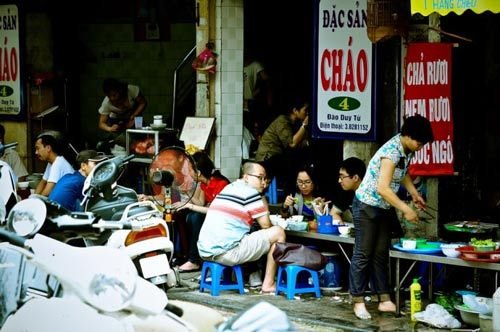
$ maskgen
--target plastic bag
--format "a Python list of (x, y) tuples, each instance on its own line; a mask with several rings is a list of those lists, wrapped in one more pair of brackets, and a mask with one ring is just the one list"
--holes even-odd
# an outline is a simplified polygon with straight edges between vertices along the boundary
[(461, 323), (440, 305), (434, 303), (428, 305), (424, 311), (415, 313), (414, 316), (417, 320), (434, 326), (440, 328), (461, 328)]
[(205, 48), (195, 59), (192, 64), (192, 68), (199, 71), (206, 71), (210, 73), (215, 73), (216, 69), (217, 61), (216, 59), (217, 55), (213, 50), (213, 43), (207, 43)]
[(292, 243), (286, 242), (277, 242), (274, 249), (273, 253), (273, 257), (277, 264), (281, 266), (292, 265), (304, 266), (304, 267), (315, 270), (320, 270), (325, 267), (327, 261), (326, 257), (319, 252), (313, 249), (307, 247), (301, 244)]
[(239, 331), (237, 332), (266, 331), (296, 331), (293, 325), (288, 318), (286, 313), (278, 308), (267, 302), (262, 301), (256, 304), (218, 326), (217, 331), (222, 332)]

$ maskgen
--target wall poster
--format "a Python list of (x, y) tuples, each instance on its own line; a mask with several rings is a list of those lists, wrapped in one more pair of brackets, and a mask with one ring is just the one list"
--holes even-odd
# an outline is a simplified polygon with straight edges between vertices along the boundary
[(8, 117), (9, 116), (20, 118), (23, 112), (21, 68), (20, 53), (20, 20), (18, 6), (14, 4), (0, 5), (0, 99), (0, 115)]
[(316, 17), (314, 30), (316, 43), (314, 50), (314, 93), (312, 105), (312, 137), (317, 138), (349, 139), (360, 140), (374, 140), (376, 135), (375, 128), (375, 114), (372, 91), (373, 75), (373, 46), (367, 35), (367, 1), (337, 0), (317, 0), (315, 9)]
[(411, 175), (425, 175), (429, 176), (444, 175), (454, 175), (453, 128), (452, 104), (451, 99), (452, 43), (413, 43), (408, 45), (407, 53), (405, 61), (404, 84), (404, 117), (418, 114), (427, 118), (431, 123), (434, 136), (434, 141), (417, 152), (410, 165), (409, 171)]

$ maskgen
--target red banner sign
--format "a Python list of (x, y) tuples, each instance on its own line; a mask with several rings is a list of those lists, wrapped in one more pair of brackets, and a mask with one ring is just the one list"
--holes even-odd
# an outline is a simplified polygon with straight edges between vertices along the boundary
[(405, 90), (404, 97), (404, 116), (406, 117), (418, 114), (427, 118), (431, 123), (435, 141), (426, 145), (421, 150), (417, 152), (412, 160), (409, 171), (411, 175), (424, 175), (428, 176), (447, 175), (452, 175), (454, 171), (453, 134), (453, 121), (451, 99), (452, 44), (440, 43), (415, 43), (408, 46), (405, 62), (404, 85)]

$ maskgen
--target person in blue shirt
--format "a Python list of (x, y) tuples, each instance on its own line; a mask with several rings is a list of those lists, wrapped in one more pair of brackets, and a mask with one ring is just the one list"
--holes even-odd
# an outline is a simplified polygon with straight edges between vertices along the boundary
[(65, 175), (58, 181), (48, 197), (49, 199), (58, 203), (62, 206), (71, 211), (81, 211), (80, 203), (83, 198), (82, 190), (84, 185), (85, 180), (97, 163), (107, 158), (105, 156), (98, 154), (98, 152), (94, 150), (83, 150), (76, 156), (76, 163), (80, 166), (77, 171)]

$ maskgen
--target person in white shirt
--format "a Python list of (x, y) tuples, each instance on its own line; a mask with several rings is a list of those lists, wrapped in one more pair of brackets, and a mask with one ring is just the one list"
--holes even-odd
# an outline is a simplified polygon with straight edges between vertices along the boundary
[(63, 155), (64, 149), (63, 141), (61, 133), (52, 130), (40, 133), (37, 137), (35, 144), (35, 153), (39, 160), (48, 162), (44, 173), (42, 179), (35, 190), (35, 194), (39, 194), (44, 196), (48, 196), (60, 178), (66, 174), (75, 172), (75, 170)]
[(105, 132), (109, 133), (107, 139), (113, 139), (117, 145), (125, 146), (125, 139), (123, 134), (126, 130), (135, 127), (135, 116), (141, 116), (147, 105), (146, 99), (140, 90), (138, 86), (125, 83), (113, 78), (106, 78), (103, 83), (103, 91), (106, 96), (103, 100), (101, 105), (98, 111), (99, 115), (99, 120), (98, 127)]
[[(15, 176), (17, 177), (17, 181), (23, 181), (28, 174), (27, 170), (19, 155), (15, 149), (11, 148), (5, 150), (3, 156), (0, 157), (0, 160), (2, 160), (8, 164), (14, 172)], [(0, 144), (6, 144), (4, 139), (5, 135), (5, 130), (4, 126), (0, 124)]]

